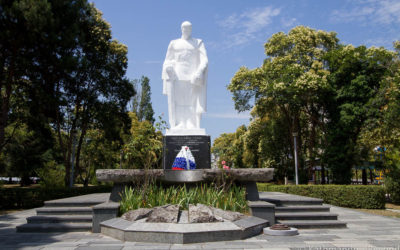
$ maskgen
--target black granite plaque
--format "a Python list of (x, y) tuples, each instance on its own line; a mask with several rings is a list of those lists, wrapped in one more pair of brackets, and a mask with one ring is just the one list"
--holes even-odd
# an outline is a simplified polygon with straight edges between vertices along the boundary
[(196, 165), (196, 169), (202, 169), (211, 168), (211, 155), (210, 150), (211, 144), (210, 135), (189, 135), (185, 136), (177, 135), (168, 135), (163, 137), (163, 165), (164, 169), (171, 169), (175, 158), (181, 149), (182, 146), (188, 146), (192, 154), (195, 159)]

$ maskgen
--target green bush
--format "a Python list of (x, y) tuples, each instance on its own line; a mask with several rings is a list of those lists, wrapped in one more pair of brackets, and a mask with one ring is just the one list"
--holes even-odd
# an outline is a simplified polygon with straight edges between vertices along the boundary
[(62, 164), (58, 164), (53, 160), (44, 164), (44, 167), (36, 171), (37, 174), (40, 179), (40, 185), (44, 188), (62, 188), (64, 185), (65, 169), (63, 165)]
[(164, 187), (159, 184), (151, 184), (145, 191), (138, 189), (126, 188), (122, 198), (120, 209), (121, 213), (140, 208), (149, 208), (169, 204), (179, 204), (183, 209), (187, 209), (189, 204), (195, 204), (199, 203), (222, 209), (247, 213), (248, 209), (245, 194), (245, 188), (232, 185), (228, 190), (211, 185), (202, 184), (188, 189), (186, 186), (176, 186)]
[(111, 192), (111, 186), (88, 186), (90, 187), (56, 188), (45, 188), (41, 187), (33, 188), (25, 188), (21, 187), (13, 188), (0, 188), (0, 209), (21, 209), (39, 207), (44, 205), (44, 201), (82, 195), (93, 193)]
[(268, 185), (258, 184), (259, 191), (267, 191), (280, 192), (311, 197), (323, 199), (324, 203), (344, 207), (370, 209), (385, 209), (385, 191), (383, 187), (377, 186), (349, 185), (273, 185)]
[(391, 202), (392, 202), (395, 204), (400, 204), (400, 178), (399, 180), (400, 175), (396, 177), (392, 176), (386, 178), (385, 180), (385, 184), (388, 195), (389, 194)]

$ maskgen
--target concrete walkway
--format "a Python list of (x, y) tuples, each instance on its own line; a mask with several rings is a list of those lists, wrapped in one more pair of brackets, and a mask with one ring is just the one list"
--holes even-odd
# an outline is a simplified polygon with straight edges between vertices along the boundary
[(112, 250), (145, 249), (393, 249), (400, 250), (400, 219), (391, 218), (363, 213), (349, 209), (332, 206), (331, 211), (338, 214), (340, 220), (347, 222), (348, 229), (327, 229), (299, 230), (300, 235), (296, 236), (284, 237), (260, 235), (249, 239), (243, 240), (224, 242), (215, 242), (196, 244), (175, 245), (167, 244), (154, 244), (134, 242), (123, 242), (100, 234), (86, 233), (15, 233), (15, 227), (26, 222), (25, 218), (35, 214), (35, 210), (33, 209), (6, 215), (0, 216), (0, 249), (61, 249), (68, 250), (77, 249), (81, 250), (88, 249), (108, 249)]

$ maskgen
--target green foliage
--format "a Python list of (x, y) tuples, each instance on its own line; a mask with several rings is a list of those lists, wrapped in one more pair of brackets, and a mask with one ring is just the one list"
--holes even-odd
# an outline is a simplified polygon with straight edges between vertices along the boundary
[(237, 186), (232, 186), (227, 190), (217, 187), (212, 184), (209, 185), (203, 184), (193, 187), (179, 186), (173, 186), (167, 187), (156, 184), (151, 184), (146, 190), (144, 194), (140, 187), (134, 189), (126, 187), (122, 197), (120, 209), (121, 213), (140, 208), (150, 208), (170, 204), (178, 204), (184, 209), (188, 209), (188, 204), (195, 204), (199, 203), (227, 210), (236, 211), (244, 213), (248, 212), (247, 203), (245, 197), (245, 189)]
[(137, 116), (139, 121), (143, 121), (146, 120), (153, 124), (155, 120), (153, 116), (154, 116), (154, 112), (152, 107), (151, 98), (151, 90), (149, 82), (149, 78), (148, 78), (144, 76), (143, 75), (139, 82), (136, 80), (133, 84), (134, 84), (136, 89), (138, 89), (138, 84), (140, 82), (141, 87), (140, 88), (140, 92), (134, 97), (133, 102), (133, 112), (135, 112)]
[(142, 121), (139, 121), (135, 113), (131, 112), (129, 114), (132, 123), (131, 126), (130, 135), (127, 142), (124, 146), (125, 168), (138, 168), (142, 169), (157, 168), (161, 168), (162, 152), (162, 133), (156, 130), (150, 122), (146, 120)]
[(385, 179), (385, 186), (388, 194), (389, 194), (391, 201), (395, 204), (400, 204), (400, 182), (399, 180), (400, 174), (396, 173), (398, 174), (393, 174)]
[[(292, 175), (294, 150), (299, 158), (301, 183), (306, 183), (318, 161), (322, 167), (330, 171), (333, 183), (340, 184), (350, 183), (352, 175), (351, 169), (365, 161), (373, 161), (373, 149), (377, 146), (385, 147), (394, 152), (400, 147), (400, 119), (400, 87), (400, 42), (394, 42), (396, 52), (382, 48), (346, 45), (340, 45), (335, 33), (316, 30), (299, 25), (286, 33), (280, 32), (273, 35), (264, 45), (266, 57), (261, 67), (253, 69), (242, 67), (236, 72), (227, 89), (232, 92), (236, 110), (241, 111), (250, 110), (253, 118), (244, 136), (244, 150), (243, 154), (246, 164), (259, 167), (269, 166), (276, 168), (275, 177), (278, 181), (282, 181), (283, 177)], [(297, 147), (294, 148), (293, 133), (297, 134)], [(230, 152), (228, 148), (220, 151)]]
[(38, 207), (43, 206), (45, 201), (70, 197), (88, 194), (93, 193), (98, 193), (111, 192), (112, 186), (90, 186), (86, 187), (60, 188), (62, 187), (54, 188), (45, 188), (41, 187), (35, 188), (24, 188), (20, 187), (16, 188), (0, 188), (0, 200), (2, 201), (0, 204), (0, 209), (24, 209)]
[(345, 207), (353, 208), (376, 209), (384, 209), (386, 200), (385, 195), (385, 189), (380, 186), (347, 185), (271, 185), (258, 184), (259, 191), (265, 191), (280, 192), (311, 197), (323, 199), (323, 202), (328, 204)]
[[(86, 0), (71, 1), (67, 0), (23, 0), (19, 1), (1, 1), (0, 30), (0, 50), (0, 149), (2, 153), (2, 160), (15, 158), (16, 154), (10, 154), (21, 146), (11, 140), (17, 133), (6, 133), (11, 128), (26, 125), (28, 133), (33, 130), (37, 139), (47, 138), (47, 143), (39, 143), (40, 147), (34, 146), (19, 155), (20, 161), (27, 161), (19, 164), (32, 173), (37, 164), (30, 158), (41, 158), (42, 153), (34, 152), (35, 148), (52, 151), (56, 147), (59, 152), (50, 152), (47, 161), (55, 160), (58, 164), (62, 163), (65, 168), (65, 183), (69, 184), (72, 151), (76, 152), (75, 165), (78, 170), (87, 169), (87, 165), (80, 168), (80, 157), (87, 132), (91, 129), (101, 129), (109, 143), (122, 140), (120, 136), (121, 129), (129, 130), (129, 119), (126, 113), (126, 105), (135, 92), (125, 75), (127, 66), (127, 47), (112, 38), (110, 26), (102, 17), (102, 13)], [(3, 153), (6, 145), (11, 143), (14, 150)], [(85, 171), (84, 183), (90, 171)], [(119, 143), (118, 152), (124, 143)], [(55, 136), (48, 131), (54, 131)]]
[(63, 166), (64, 165), (57, 164), (54, 160), (45, 163), (44, 166), (36, 171), (37, 175), (40, 179), (40, 180), (39, 184), (44, 188), (50, 189), (53, 188), (59, 188), (64, 187), (65, 170)]
[[(280, 32), (273, 35), (264, 46), (267, 57), (261, 67), (251, 70), (244, 67), (240, 68), (227, 88), (232, 92), (235, 103), (235, 108), (239, 111), (250, 110), (253, 97), (254, 99), (254, 107), (252, 111), (253, 120), (249, 127), (249, 133), (256, 137), (248, 136), (247, 144), (249, 149), (248, 156), (256, 166), (271, 166), (275, 165), (286, 166), (295, 149), (300, 159), (300, 169), (304, 169), (304, 162), (306, 157), (314, 161), (317, 156), (317, 147), (318, 137), (322, 132), (322, 122), (324, 118), (324, 111), (321, 107), (324, 97), (331, 89), (326, 78), (330, 72), (326, 70), (324, 58), (328, 51), (335, 49), (338, 45), (338, 40), (335, 33), (315, 30), (301, 25), (290, 30), (287, 34)], [(298, 132), (298, 147), (294, 149), (292, 132)], [(274, 144), (284, 144), (274, 148)], [(287, 171), (283, 170), (281, 174), (285, 175)]]
[[(3, 161), (6, 166), (6, 174), (10, 176), (17, 176), (21, 178), (21, 185), (31, 185), (29, 177), (35, 176), (35, 170), (39, 169), (44, 166), (46, 162), (52, 159), (52, 151), (47, 147), (52, 145), (51, 144), (46, 137), (42, 137), (40, 132), (33, 130), (26, 124), (9, 126), (6, 131), (9, 134), (13, 133), (11, 139), (4, 149)], [(51, 145), (46, 145), (47, 142)], [(51, 133), (50, 138), (51, 140)]]
[(237, 168), (241, 168), (252, 167), (249, 163), (245, 161), (244, 156), (244, 138), (243, 136), (247, 130), (245, 125), (238, 127), (235, 133), (224, 133), (219, 137), (215, 139), (211, 151), (212, 153), (217, 156), (218, 160), (218, 166), (222, 167), (221, 161), (225, 161), (227, 166)]
[(90, 183), (95, 184), (96, 182), (95, 173), (96, 169), (102, 168), (103, 169), (112, 168), (116, 168), (120, 160), (120, 155), (119, 144), (117, 141), (113, 141), (107, 140), (106, 136), (104, 131), (99, 129), (91, 129), (87, 131), (84, 141), (82, 142), (81, 153), (79, 168), (77, 168), (77, 172), (78, 180), (86, 186)]
[(382, 102), (378, 101), (380, 88), (382, 84), (390, 73), (389, 66), (393, 61), (393, 53), (383, 48), (366, 48), (365, 46), (355, 47), (347, 45), (330, 52), (327, 56), (328, 65), (331, 73), (328, 77), (328, 81), (335, 91), (332, 95), (327, 96), (325, 105), (328, 115), (329, 122), (327, 123), (326, 144), (325, 153), (322, 160), (328, 165), (333, 174), (333, 181), (336, 183), (350, 183), (351, 177), (351, 167), (360, 163), (363, 157), (357, 147), (357, 140), (363, 128), (369, 130), (372, 128), (366, 128), (368, 117), (379, 118), (379, 112), (381, 108)]

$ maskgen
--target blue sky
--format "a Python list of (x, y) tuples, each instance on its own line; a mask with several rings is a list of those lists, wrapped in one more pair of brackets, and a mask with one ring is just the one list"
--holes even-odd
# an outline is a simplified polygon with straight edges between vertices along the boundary
[(162, 93), (161, 69), (169, 41), (181, 37), (180, 24), (187, 19), (193, 26), (193, 37), (200, 38), (204, 41), (207, 50), (209, 61), (207, 113), (203, 115), (201, 127), (214, 139), (222, 133), (235, 131), (238, 126), (249, 123), (249, 113), (236, 113), (231, 94), (226, 88), (236, 71), (242, 66), (252, 68), (259, 67), (265, 57), (263, 45), (272, 34), (282, 31), (286, 33), (295, 26), (302, 25), (317, 29), (336, 32), (341, 42), (345, 44), (379, 46), (392, 49), (392, 42), (400, 39), (400, 0), (334, 0), (330, 1), (306, 0), (263, 0), (242, 1), (236, 0), (204, 0), (200, 1), (182, 0), (157, 1), (153, 0), (94, 0), (95, 6), (103, 12), (103, 16), (111, 25), (113, 37), (128, 46), (128, 65), (127, 76), (132, 79), (140, 78), (143, 74), (150, 79), (153, 106), (156, 116), (164, 114), (163, 119), (167, 121), (167, 99)]

